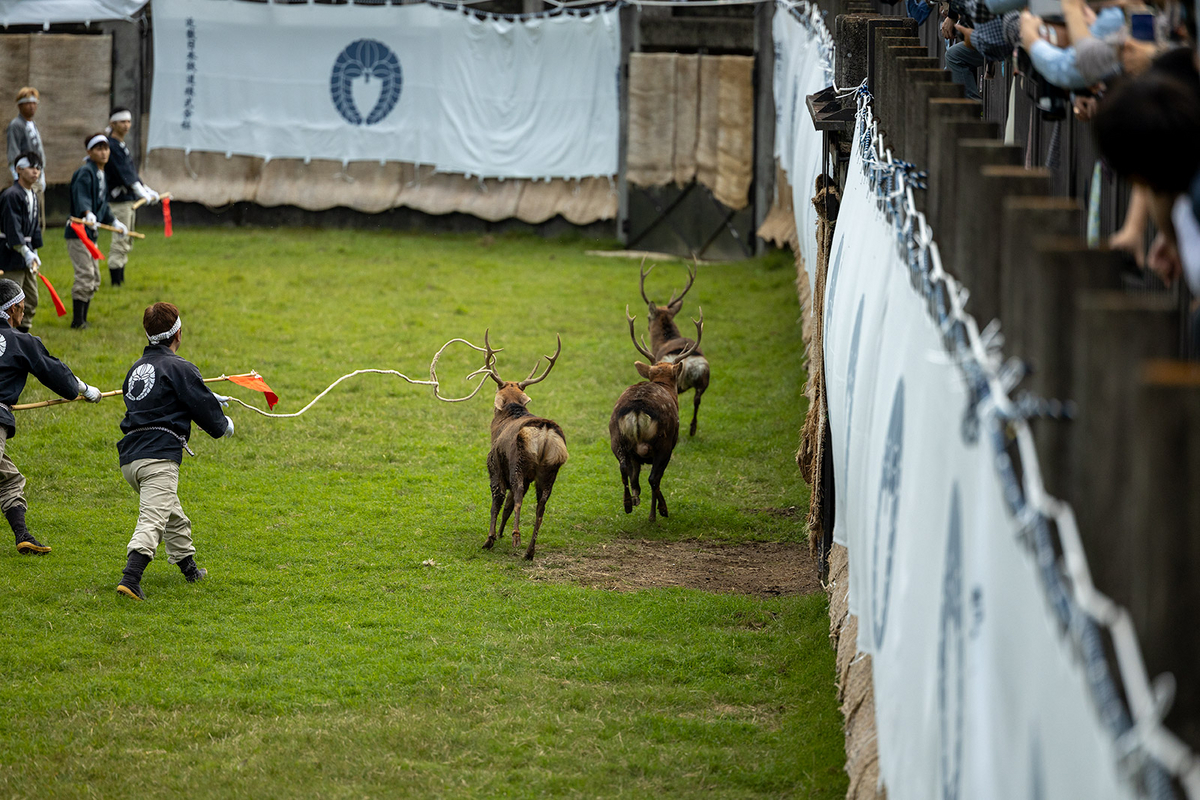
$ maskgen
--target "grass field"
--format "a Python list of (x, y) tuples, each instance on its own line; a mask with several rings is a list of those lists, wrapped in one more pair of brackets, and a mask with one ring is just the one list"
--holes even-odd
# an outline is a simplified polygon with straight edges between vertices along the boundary
[[(530, 579), (530, 567), (505, 544), (484, 553), (489, 498), (485, 463), (493, 391), (454, 406), (389, 376), (351, 378), (300, 419), (270, 420), (234, 406), (237, 437), (215, 441), (196, 430), (179, 491), (209, 580), (189, 586), (161, 552), (142, 580), (149, 602), (132, 602), (115, 594), (138, 504), (117, 468), (121, 399), (22, 412), (8, 452), (27, 475), (30, 529), (55, 551), (43, 559), (0, 548), (0, 795), (33, 797), (695, 796), (836, 798), (846, 791), (825, 596), (760, 599), (671, 588), (624, 594)], [(672, 516), (650, 526), (645, 504), (626, 517), (606, 427), (613, 401), (637, 377), (624, 319), (626, 302), (645, 328), (635, 262), (586, 256), (587, 242), (303, 230), (178, 230), (171, 241), (149, 228), (118, 291), (104, 283), (91, 306), (92, 330), (72, 332), (43, 295), (33, 330), (85, 380), (105, 390), (117, 388), (143, 347), (141, 310), (156, 299), (174, 301), (183, 310), (183, 354), (209, 376), (258, 369), (282, 398), (277, 411), (296, 411), (337, 377), (358, 367), (392, 368), (423, 378), (434, 350), (452, 336), (480, 341), (489, 326), (502, 377), (520, 380), (562, 333), (563, 356), (546, 382), (530, 388), (531, 410), (559, 421), (571, 451), (548, 506), (537, 557), (592, 549), (615, 540), (804, 541), (803, 515), (782, 516), (770, 510), (808, 503), (792, 457), (804, 410), (800, 334), (791, 267), (786, 256), (703, 268), (684, 308), (705, 307), (704, 349), (714, 368), (695, 439), (681, 441), (663, 483)], [(69, 305), (70, 267), (60, 234), (48, 230), (43, 267)], [(481, 361), (460, 347), (438, 369), (448, 393)], [(685, 279), (682, 264), (663, 264), (646, 281), (660, 302)], [(220, 389), (265, 407), (260, 395), (223, 384)], [(22, 402), (51, 396), (32, 379)]]

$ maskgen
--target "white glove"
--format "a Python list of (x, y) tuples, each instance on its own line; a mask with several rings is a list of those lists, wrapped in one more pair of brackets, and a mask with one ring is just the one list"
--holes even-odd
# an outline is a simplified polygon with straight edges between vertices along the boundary
[(113, 226), (116, 230), (116, 232), (122, 235), (128, 235), (128, 229), (127, 225), (118, 219), (114, 219)]
[(148, 204), (155, 204), (159, 202), (161, 198), (160, 193), (148, 187), (145, 187), (145, 191), (147, 192), (148, 196)]
[(228, 396), (224, 396), (213, 392), (214, 396), (220, 404), (222, 406), (227, 408), (231, 399)]
[(27, 246), (22, 254), (24, 258), (27, 267), (31, 273), (36, 274), (41, 264), (40, 258), (34, 249)]
[(225, 418), (227, 422), (227, 428), (223, 436), (232, 436), (235, 430), (234, 421), (226, 414)]
[(84, 398), (87, 402), (94, 403), (98, 403), (101, 399), (101, 393), (99, 389), (85, 383), (77, 378), (78, 391)]
[(98, 220), (93, 212), (89, 210), (86, 213), (83, 218), (86, 225), (94, 228), (98, 224)]

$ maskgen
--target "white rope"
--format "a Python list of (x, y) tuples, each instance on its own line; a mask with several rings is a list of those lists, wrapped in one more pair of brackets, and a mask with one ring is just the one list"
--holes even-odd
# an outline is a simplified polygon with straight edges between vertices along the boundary
[[(486, 349), (461, 338), (455, 338), (443, 345), (435, 354), (430, 365), (430, 380), (414, 379), (396, 370), (367, 368), (355, 370), (338, 378), (299, 411), (291, 413), (275, 413), (264, 411), (233, 396), (230, 399), (262, 416), (273, 418), (292, 418), (299, 417), (310, 409), (334, 388), (347, 379), (363, 374), (382, 374), (393, 375), (413, 385), (432, 386), (436, 397), (447, 402), (461, 402), (472, 399), (480, 390), (485, 383), (486, 375), (482, 375), (477, 371), (468, 376), (465, 380), (469, 381), (471, 377), (480, 376), (480, 382), (470, 394), (459, 398), (447, 398), (440, 395), (440, 384), (436, 376), (436, 366), (443, 353), (451, 344), (462, 343), (479, 352), (486, 352)], [(493, 348), (492, 352), (499, 352), (502, 350)]]

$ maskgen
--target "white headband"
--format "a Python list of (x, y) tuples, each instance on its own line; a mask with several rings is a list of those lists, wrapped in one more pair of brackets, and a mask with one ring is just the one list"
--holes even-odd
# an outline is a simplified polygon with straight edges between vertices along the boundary
[(131, 112), (126, 110), (113, 113), (110, 117), (110, 123), (125, 121), (132, 121), (132, 117)]
[(173, 338), (175, 334), (181, 330), (181, 317), (178, 317), (173, 325), (168, 331), (152, 335), (148, 335), (149, 344), (158, 344), (164, 341), (168, 341)]
[(15, 167), (19, 169), (24, 168), (28, 168), (33, 166), (27, 157), (22, 157), (16, 162)]
[(107, 137), (102, 134), (98, 134), (89, 139), (86, 148), (89, 151), (99, 143), (103, 143), (107, 144)]
[(26, 95), (18, 99), (17, 104), (32, 103), (36, 104), (39, 102), (38, 98), (32, 95)]
[(23, 291), (19, 290), (17, 295), (6, 303), (0, 306), (0, 317), (6, 320), (11, 318), (7, 312), (9, 309), (25, 299), (25, 295)]

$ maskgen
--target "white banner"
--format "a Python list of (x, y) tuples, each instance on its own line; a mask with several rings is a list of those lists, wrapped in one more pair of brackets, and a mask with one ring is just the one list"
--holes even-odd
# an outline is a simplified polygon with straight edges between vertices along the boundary
[(830, 85), (827, 57), (818, 39), (799, 21), (791, 10), (777, 5), (773, 21), (775, 68), (773, 86), (776, 114), (775, 156), (786, 175), (792, 190), (800, 252), (806, 265), (811, 289), (815, 274), (817, 216), (812, 202), (816, 177), (822, 172), (823, 134), (815, 129), (806, 105), (806, 97)]
[(972, 408), (963, 370), (947, 350), (923, 296), (912, 287), (908, 265), (898, 252), (896, 230), (877, 205), (877, 196), (863, 172), (862, 137), (857, 135), (832, 249), (825, 299), (824, 356), (836, 486), (836, 539), (849, 549), (851, 609), (858, 617), (859, 649), (872, 655), (880, 769), (889, 797), (899, 800), (974, 798), (1125, 798), (1135, 794), (1118, 774), (1119, 753), (1099, 714), (1084, 667), (1068, 633), (1060, 628), (1023, 530), (1007, 505), (991, 432), (999, 422)]
[(148, 146), (278, 158), (395, 161), (434, 165), (438, 171), (499, 178), (574, 178), (614, 175), (618, 167), (618, 71), (620, 54), (618, 10), (611, 9), (578, 16), (565, 14), (522, 21), (490, 19), (428, 5), (289, 5), (221, 0), (154, 0), (155, 67)]

